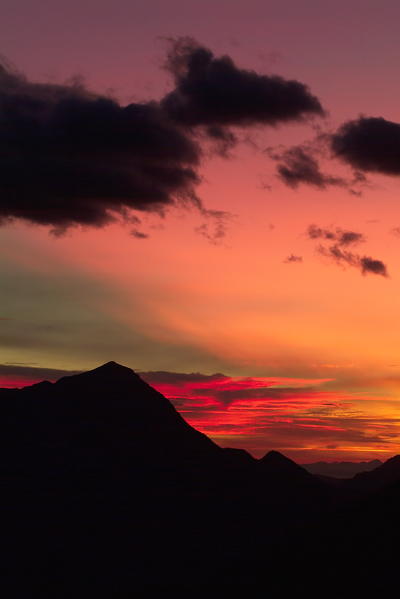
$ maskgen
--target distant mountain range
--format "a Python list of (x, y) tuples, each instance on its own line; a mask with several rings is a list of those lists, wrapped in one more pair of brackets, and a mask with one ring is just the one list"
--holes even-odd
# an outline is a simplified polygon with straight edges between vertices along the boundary
[(200, 589), (202, 595), (235, 590), (248, 596), (261, 588), (266, 596), (302, 592), (328, 584), (343, 597), (343, 584), (349, 593), (389, 589), (397, 580), (400, 484), (400, 455), (371, 470), (333, 484), (273, 450), (258, 461), (244, 450), (223, 449), (185, 422), (169, 401), (130, 370), (112, 361), (91, 371), (60, 379), (55, 383), (44, 382), (21, 389), (0, 389), (0, 507), (4, 581), (12, 583), (15, 596), (32, 596), (36, 594), (103, 596), (130, 596), (139, 591), (183, 592), (191, 596)]
[(363, 472), (368, 472), (382, 465), (381, 461), (376, 459), (368, 462), (325, 462), (323, 461), (301, 465), (310, 473), (318, 475), (344, 479), (351, 478), (357, 474)]

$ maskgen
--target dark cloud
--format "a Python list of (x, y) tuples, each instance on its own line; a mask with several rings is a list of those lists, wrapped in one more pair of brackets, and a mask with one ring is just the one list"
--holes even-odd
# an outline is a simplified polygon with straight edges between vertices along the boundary
[(253, 71), (238, 68), (229, 56), (215, 57), (211, 51), (189, 38), (182, 38), (173, 41), (166, 65), (168, 70), (173, 74), (176, 88), (164, 97), (161, 104), (174, 120), (190, 127), (201, 126), (208, 127), (209, 133), (213, 131), (216, 137), (226, 135), (224, 128), (232, 126), (249, 126), (257, 124), (274, 125), (284, 122), (303, 119), (310, 115), (323, 115), (323, 109), (318, 99), (311, 94), (307, 86), (295, 80), (286, 80), (278, 76), (260, 75)]
[(322, 239), (332, 241), (334, 241), (337, 246), (346, 246), (366, 241), (366, 240), (363, 234), (339, 228), (334, 229), (322, 228), (313, 224), (307, 229), (307, 234), (310, 239)]
[(339, 228), (334, 229), (322, 228), (313, 224), (308, 227), (307, 236), (313, 240), (323, 240), (325, 245), (319, 244), (316, 249), (320, 254), (333, 260), (338, 264), (354, 267), (360, 270), (363, 275), (370, 274), (380, 275), (384, 277), (388, 277), (387, 266), (380, 260), (374, 259), (368, 256), (363, 256), (347, 249), (349, 246), (353, 246), (366, 241), (363, 234)]
[(283, 183), (292, 188), (296, 189), (303, 184), (312, 186), (322, 190), (332, 186), (340, 187), (346, 189), (354, 195), (361, 195), (360, 187), (367, 185), (366, 176), (357, 171), (354, 172), (352, 179), (335, 176), (322, 172), (316, 155), (322, 153), (321, 147), (326, 145), (326, 136), (322, 135), (308, 145), (299, 145), (283, 149), (266, 148), (265, 152), (278, 163), (276, 169), (279, 177)]
[(134, 229), (131, 231), (131, 235), (134, 237), (138, 239), (145, 239), (149, 238), (149, 235), (138, 230)]
[[(277, 123), (302, 119), (309, 115), (324, 114), (321, 105), (304, 84), (274, 76), (265, 76), (237, 68), (229, 57), (215, 58), (211, 51), (186, 38), (173, 42), (166, 65), (175, 78), (176, 87), (159, 102), (153, 101), (122, 106), (112, 98), (92, 93), (77, 81), (62, 85), (33, 83), (19, 73), (0, 65), (0, 224), (19, 218), (37, 224), (51, 226), (55, 233), (62, 233), (66, 228), (76, 225), (100, 227), (116, 219), (137, 223), (131, 211), (150, 211), (162, 213), (169, 207), (178, 203), (196, 208), (205, 220), (198, 231), (214, 243), (225, 235), (226, 213), (206, 210), (195, 192), (201, 178), (198, 171), (202, 155), (201, 142), (211, 139), (220, 153), (226, 154), (237, 139), (229, 127)], [(214, 219), (214, 230), (210, 233), (210, 222)], [(143, 238), (144, 234), (136, 233), (132, 235)]]
[(352, 252), (343, 250), (339, 245), (335, 244), (327, 247), (321, 245), (317, 246), (317, 251), (322, 255), (332, 259), (338, 264), (346, 265), (356, 267), (360, 267), (360, 257), (356, 254)]
[(395, 227), (391, 229), (391, 233), (396, 236), (399, 237), (400, 237), (400, 227)]
[(293, 254), (290, 254), (284, 261), (284, 263), (299, 263), (303, 262), (303, 260), (302, 256), (298, 256)]
[(360, 260), (361, 269), (363, 274), (371, 273), (381, 275), (387, 277), (388, 275), (386, 265), (382, 261), (378, 260), (372, 258), (367, 256), (363, 256)]
[(123, 107), (110, 98), (92, 94), (80, 84), (60, 85), (30, 83), (21, 75), (7, 70), (0, 66), (0, 191), (0, 220), (23, 219), (39, 224), (50, 225), (59, 230), (75, 224), (102, 226), (118, 215), (129, 220), (129, 210), (160, 211), (179, 200), (202, 207), (193, 190), (200, 179), (196, 169), (200, 158), (199, 146), (176, 124), (172, 122), (156, 102), (132, 104)]
[(331, 146), (334, 154), (355, 168), (363, 171), (378, 172), (389, 175), (400, 175), (400, 124), (385, 120), (384, 118), (360, 117), (359, 119), (350, 121), (343, 124), (336, 133), (331, 136)]
[(286, 150), (280, 154), (271, 156), (280, 162), (277, 166), (278, 177), (289, 187), (296, 188), (301, 184), (307, 184), (322, 189), (332, 186), (347, 187), (348, 184), (345, 179), (325, 174), (321, 171), (318, 162), (307, 149), (301, 146), (296, 146)]
[(230, 151), (233, 147), (238, 141), (237, 136), (233, 132), (226, 128), (221, 126), (215, 125), (210, 125), (204, 129), (205, 137), (209, 140), (213, 142), (215, 151), (222, 156), (226, 158), (230, 158)]

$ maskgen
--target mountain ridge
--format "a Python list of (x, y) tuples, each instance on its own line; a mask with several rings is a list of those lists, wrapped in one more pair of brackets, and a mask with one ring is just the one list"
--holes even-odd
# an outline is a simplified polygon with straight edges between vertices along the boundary
[[(106, 387), (112, 385), (119, 387), (129, 383), (136, 386), (136, 391), (144, 391), (152, 393), (154, 397), (158, 397), (165, 405), (169, 405), (180, 417), (189, 426), (169, 400), (144, 380), (134, 370), (115, 361), (111, 360), (90, 370), (64, 376), (53, 382), (45, 380), (19, 388), (1, 388), (0, 391), (5, 395), (19, 391), (28, 392), (42, 390), (57, 390), (63, 387), (67, 389), (87, 383), (91, 385), (100, 383)], [(290, 463), (312, 474), (341, 478), (349, 478), (363, 472), (357, 469), (366, 466), (365, 471), (369, 471), (386, 463), (379, 460), (374, 460), (370, 462), (327, 462), (323, 461), (305, 464), (299, 464), (286, 456), (281, 451), (271, 450), (259, 459), (251, 457), (265, 466), (270, 462), (274, 461), (288, 468)], [(355, 471), (348, 476), (336, 476), (329, 472), (333, 469), (348, 466)], [(243, 453), (239, 459), (246, 460)], [(242, 449), (237, 452), (248, 452)], [(225, 448), (231, 451), (231, 448)], [(235, 454), (239, 457), (239, 453)]]
[[(8, 548), (2, 564), (15, 588), (25, 586), (18, 596), (32, 596), (37, 589), (51, 588), (58, 597), (66, 590), (80, 588), (84, 579), (90, 588), (89, 596), (100, 596), (106, 588), (108, 596), (150, 588), (190, 590), (204, 587), (207, 591), (241, 585), (245, 596), (249, 585), (264, 585), (266, 592), (288, 586), (293, 592), (310, 581), (303, 573), (314, 563), (314, 576), (330, 581), (344, 547), (353, 547), (361, 573), (372, 550), (379, 553), (386, 538), (397, 543), (395, 508), (382, 528), (376, 518), (378, 549), (364, 533), (364, 513), (375, 519), (375, 505), (381, 518), (383, 505), (397, 506), (398, 487), (383, 486), (383, 499), (376, 499), (368, 482), (355, 492), (342, 485), (337, 502), (337, 491), (279, 452), (272, 450), (258, 461), (244, 450), (224, 449), (188, 424), (165, 397), (147, 384), (130, 369), (111, 361), (93, 370), (63, 378), (55, 383), (42, 383), (21, 389), (3, 390), (0, 405), (0, 513), (3, 543)], [(400, 455), (381, 467), (396, 475)], [(347, 579), (338, 578), (338, 587)]]

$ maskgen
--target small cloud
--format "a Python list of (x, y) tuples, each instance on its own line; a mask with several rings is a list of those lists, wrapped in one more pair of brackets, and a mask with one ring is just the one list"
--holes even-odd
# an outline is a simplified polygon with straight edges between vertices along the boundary
[(282, 262), (287, 263), (302, 263), (303, 261), (303, 260), (302, 256), (298, 256), (293, 254), (291, 254)]
[(361, 117), (355, 120), (345, 122), (330, 138), (331, 148), (336, 156), (354, 168), (366, 172), (376, 172), (388, 175), (400, 176), (400, 124), (389, 121), (381, 117)]
[(200, 211), (206, 222), (195, 228), (196, 232), (204, 237), (211, 243), (214, 245), (220, 245), (226, 237), (229, 225), (235, 217), (233, 214), (225, 211), (216, 210), (212, 210), (201, 208)]
[(360, 260), (361, 269), (363, 274), (371, 273), (381, 275), (387, 277), (388, 275), (386, 265), (380, 260), (373, 259), (367, 256), (363, 256)]
[(357, 244), (366, 241), (366, 240), (363, 234), (349, 230), (345, 230), (338, 227), (336, 229), (322, 228), (313, 224), (308, 227), (307, 234), (310, 239), (323, 239), (335, 242), (336, 245), (341, 246), (345, 246)]
[(289, 187), (296, 188), (301, 184), (307, 184), (321, 189), (325, 189), (329, 186), (347, 187), (347, 182), (342, 178), (333, 176), (322, 172), (318, 162), (304, 146), (296, 146), (286, 150), (282, 153), (276, 156), (275, 160), (279, 160), (280, 162), (277, 167), (278, 175), (281, 180)]
[(390, 233), (397, 237), (400, 237), (400, 227), (395, 227), (391, 229)]
[(133, 229), (130, 233), (132, 236), (138, 239), (148, 239), (149, 237), (149, 235), (138, 230)]
[(312, 186), (322, 190), (333, 186), (347, 189), (352, 195), (361, 196), (362, 194), (360, 187), (368, 184), (365, 175), (359, 171), (354, 171), (352, 179), (340, 177), (325, 173), (321, 170), (319, 162), (317, 158), (322, 152), (320, 145), (324, 141), (324, 136), (308, 144), (299, 145), (283, 149), (266, 148), (266, 152), (273, 160), (277, 162), (277, 170), (278, 176), (284, 184), (296, 190), (301, 184)]
[(317, 252), (324, 256), (329, 258), (338, 264), (343, 266), (347, 265), (359, 269), (363, 275), (370, 274), (375, 274), (388, 278), (388, 273), (386, 265), (380, 260), (375, 259), (365, 255), (361, 255), (349, 250), (348, 247), (367, 241), (363, 234), (356, 232), (339, 228), (322, 228), (313, 224), (308, 227), (306, 234), (312, 240), (321, 240), (325, 243), (317, 246)]

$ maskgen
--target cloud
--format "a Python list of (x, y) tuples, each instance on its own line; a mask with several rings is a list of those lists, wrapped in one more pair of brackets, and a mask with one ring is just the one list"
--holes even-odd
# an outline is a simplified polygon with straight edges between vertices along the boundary
[(372, 258), (367, 256), (363, 256), (360, 260), (361, 269), (363, 274), (371, 273), (381, 275), (387, 277), (388, 275), (386, 265), (382, 261), (378, 260)]
[(134, 229), (131, 231), (131, 235), (134, 237), (138, 239), (145, 239), (149, 238), (149, 235), (136, 229)]
[(348, 251), (342, 250), (339, 246), (335, 245), (329, 247), (325, 247), (320, 245), (317, 249), (319, 253), (333, 260), (338, 264), (351, 266), (359, 269), (363, 275), (372, 274), (380, 275), (384, 277), (388, 277), (387, 266), (380, 260), (374, 259), (368, 256), (361, 256), (358, 254)]
[(323, 240), (326, 245), (318, 244), (317, 251), (322, 255), (329, 258), (338, 264), (354, 267), (360, 270), (363, 275), (372, 274), (388, 277), (388, 273), (386, 265), (380, 260), (375, 259), (365, 255), (361, 255), (347, 249), (349, 246), (353, 246), (366, 241), (363, 234), (339, 228), (334, 229), (322, 228), (312, 224), (307, 230), (307, 236), (313, 240)]
[[(186, 38), (173, 41), (166, 65), (174, 77), (175, 88), (161, 100), (121, 105), (113, 98), (90, 92), (79, 80), (60, 85), (30, 82), (25, 76), (0, 64), (0, 224), (19, 219), (51, 227), (54, 233), (62, 233), (69, 227), (78, 225), (101, 227), (115, 220), (137, 223), (132, 211), (165, 213), (166, 209), (177, 204), (193, 207), (206, 219), (199, 232), (214, 243), (225, 235), (226, 213), (206, 209), (195, 192), (201, 180), (199, 170), (203, 153), (201, 143), (205, 138), (213, 141), (219, 152), (226, 154), (237, 140), (230, 126), (273, 125), (324, 113), (320, 103), (302, 83), (239, 69), (227, 55), (216, 59), (211, 51)], [(210, 223), (214, 219), (214, 231), (210, 233)]]
[(241, 389), (233, 389), (215, 390), (215, 398), (225, 404), (229, 404), (236, 401), (249, 401), (257, 399), (267, 400), (274, 404), (274, 401), (304, 399), (307, 395), (309, 396), (315, 394), (315, 390), (311, 387), (281, 387), (277, 388), (265, 387), (259, 387), (251, 388), (249, 383), (249, 387)]
[(208, 375), (197, 373), (149, 372), (141, 372), (140, 376), (168, 397), (179, 401), (181, 406), (191, 407), (195, 405), (199, 407), (206, 405), (220, 405), (227, 406), (236, 402), (259, 400), (269, 400), (273, 405), (276, 401), (283, 405), (285, 400), (289, 401), (307, 397), (306, 401), (307, 405), (310, 397), (317, 391), (314, 386), (332, 380), (330, 379), (290, 379), (279, 377), (232, 377), (219, 373)]
[(322, 228), (313, 224), (307, 229), (307, 234), (310, 239), (323, 239), (335, 242), (336, 245), (341, 246), (346, 246), (365, 242), (366, 240), (363, 234), (339, 228), (333, 229)]
[(197, 171), (201, 152), (198, 145), (177, 124), (172, 122), (156, 102), (134, 103), (124, 107), (111, 98), (94, 94), (78, 83), (60, 85), (32, 83), (23, 76), (0, 66), (0, 203), (0, 221), (24, 219), (37, 224), (48, 225), (59, 231), (73, 225), (103, 226), (117, 216), (129, 220), (129, 210), (161, 211), (179, 201), (201, 205), (195, 194), (195, 186), (201, 181)]
[(206, 375), (198, 373), (147, 372), (140, 375), (171, 400), (174, 405), (191, 424), (214, 439), (223, 446), (245, 447), (256, 455), (262, 455), (269, 449), (287, 450), (293, 458), (300, 458), (304, 455), (326, 456), (327, 445), (331, 446), (333, 456), (343, 455), (356, 457), (377, 448), (385, 455), (396, 452), (399, 419), (395, 417), (385, 417), (373, 418), (362, 411), (363, 403), (359, 401), (359, 389), (350, 394), (337, 389), (328, 389), (325, 384), (334, 379), (291, 379), (275, 377), (246, 378), (230, 377), (222, 374)]
[(311, 94), (307, 86), (295, 80), (286, 80), (276, 75), (261, 75), (253, 71), (238, 68), (229, 56), (216, 57), (209, 49), (198, 44), (195, 40), (186, 37), (173, 40), (165, 67), (173, 74), (176, 88), (162, 99), (162, 106), (175, 121), (190, 127), (202, 126), (208, 129), (208, 135), (228, 141), (226, 129), (232, 126), (250, 126), (258, 124), (270, 125), (299, 120), (312, 115), (323, 115), (324, 111), (318, 99)]
[(80, 371), (72, 371), (59, 369), (43, 368), (21, 363), (15, 364), (5, 363), (0, 365), (0, 387), (21, 387), (45, 380), (51, 381), (55, 381), (64, 376), (68, 376), (73, 374), (77, 374)]
[(318, 144), (325, 143), (325, 137), (323, 136), (308, 145), (304, 144), (295, 146), (282, 150), (271, 148), (266, 148), (266, 153), (274, 160), (278, 163), (276, 169), (279, 177), (284, 184), (296, 190), (302, 184), (309, 185), (324, 190), (329, 187), (334, 186), (344, 188), (354, 195), (361, 195), (361, 191), (357, 188), (366, 184), (366, 178), (362, 173), (354, 172), (352, 180), (327, 174), (322, 172), (318, 160), (314, 155), (322, 151), (318, 148)]
[(335, 155), (355, 168), (368, 172), (376, 172), (391, 175), (400, 175), (400, 124), (386, 120), (383, 118), (363, 117), (346, 122), (331, 137), (331, 147)]
[(400, 227), (396, 227), (392, 228), (390, 232), (397, 237), (400, 237)]
[(321, 189), (325, 189), (329, 186), (347, 187), (348, 183), (345, 179), (325, 174), (321, 171), (318, 162), (304, 146), (298, 145), (285, 150), (281, 153), (270, 153), (271, 157), (280, 162), (277, 166), (278, 177), (289, 187), (296, 188), (301, 184), (307, 184)]
[(302, 263), (303, 261), (303, 260), (302, 256), (298, 256), (293, 254), (290, 254), (284, 261), (284, 263)]
[(220, 245), (226, 236), (229, 225), (235, 217), (233, 214), (225, 211), (217, 210), (213, 210), (202, 208), (201, 213), (204, 218), (204, 222), (195, 229), (196, 232), (206, 238), (211, 243), (214, 245)]
[(165, 371), (150, 371), (148, 372), (139, 372), (140, 376), (144, 378), (149, 384), (169, 384), (173, 385), (177, 384), (200, 383), (208, 383), (220, 381), (220, 382), (230, 379), (225, 375), (220, 373), (216, 373), (212, 375), (207, 375), (200, 373), (180, 373)]

